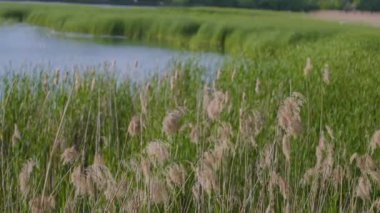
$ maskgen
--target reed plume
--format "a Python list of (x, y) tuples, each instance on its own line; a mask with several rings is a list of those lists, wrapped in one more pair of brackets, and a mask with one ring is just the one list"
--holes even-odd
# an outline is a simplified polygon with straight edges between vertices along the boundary
[(61, 155), (61, 159), (64, 165), (71, 164), (77, 159), (79, 154), (76, 149), (75, 146), (71, 146), (73, 147), (70, 147), (64, 150), (64, 151)]
[(370, 196), (371, 190), (372, 187), (370, 182), (366, 176), (361, 176), (358, 181), (358, 183), (356, 187), (356, 196), (362, 199), (363, 200), (370, 200)]
[(128, 131), (129, 135), (133, 137), (139, 135), (141, 132), (144, 125), (144, 123), (142, 117), (138, 115), (134, 115), (136, 116), (133, 116), (128, 126)]
[(373, 154), (375, 150), (379, 147), (380, 147), (380, 130), (377, 130), (377, 132), (376, 130), (372, 136), (371, 141), (369, 145), (371, 155), (372, 154)]
[(166, 178), (167, 182), (169, 186), (182, 187), (185, 182), (186, 175), (186, 171), (182, 165), (178, 164), (172, 164), (172, 165), (168, 167)]
[(258, 94), (259, 94), (260, 90), (260, 86), (261, 84), (260, 79), (257, 78), (256, 80), (255, 89), (255, 93)]
[(212, 120), (214, 120), (218, 118), (220, 114), (223, 110), (224, 105), (227, 103), (228, 99), (228, 98), (227, 94), (220, 91), (216, 91), (215, 93), (214, 91), (213, 97), (208, 103), (206, 109), (206, 113), (208, 118)]
[(81, 166), (78, 166), (74, 168), (70, 176), (70, 181), (73, 185), (75, 189), (75, 192), (76, 196), (93, 196), (95, 191), (94, 188), (93, 183), (92, 183), (90, 178), (83, 172)]
[(311, 59), (309, 57), (306, 59), (306, 63), (304, 69), (304, 75), (305, 77), (309, 77), (309, 76), (311, 73), (313, 67), (312, 64)]
[(12, 137), (12, 145), (13, 147), (17, 145), (19, 140), (21, 139), (21, 135), (19, 130), (17, 124), (14, 124), (14, 131)]
[(329, 83), (330, 85), (330, 76), (329, 67), (326, 63), (324, 66), (323, 73), (323, 82), (328, 85)]
[(24, 199), (27, 198), (28, 195), (30, 191), (31, 186), (30, 185), (30, 177), (34, 167), (36, 164), (36, 162), (35, 161), (30, 159), (31, 160), (28, 160), (24, 163), (20, 173), (19, 174), (19, 185), (21, 193)]
[(34, 213), (50, 212), (51, 211), (55, 208), (55, 202), (54, 197), (50, 196), (38, 196), (40, 197), (36, 197), (30, 200), (29, 204), (31, 212)]
[(166, 204), (169, 200), (169, 193), (165, 184), (163, 181), (156, 177), (155, 177), (151, 179), (149, 183), (149, 198), (152, 203), (157, 204)]
[(169, 153), (167, 145), (162, 142), (158, 141), (153, 141), (149, 143), (146, 148), (146, 152), (148, 156), (151, 161), (156, 162), (162, 165), (166, 160), (169, 157)]
[(300, 134), (302, 130), (302, 125), (300, 113), (302, 105), (304, 104), (305, 100), (303, 95), (297, 92), (293, 92), (290, 97), (289, 97), (284, 100), (279, 108), (277, 116), (279, 126), (280, 126), (285, 133), (291, 136), (296, 136)]
[(183, 113), (178, 110), (174, 110), (176, 111), (169, 112), (164, 118), (162, 123), (163, 127), (163, 131), (169, 136), (170, 136), (176, 133), (180, 128), (180, 121)]

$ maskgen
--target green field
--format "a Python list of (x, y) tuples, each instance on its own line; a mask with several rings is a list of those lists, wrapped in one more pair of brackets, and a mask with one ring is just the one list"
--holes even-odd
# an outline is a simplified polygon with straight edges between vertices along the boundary
[[(380, 179), (379, 152), (376, 148), (380, 143), (380, 117), (380, 29), (312, 20), (306, 14), (296, 13), (214, 8), (145, 8), (111, 9), (70, 5), (18, 4), (0, 3), (0, 20), (19, 22), (48, 27), (58, 31), (88, 33), (99, 35), (123, 35), (133, 40), (175, 48), (221, 52), (237, 59), (225, 63), (216, 76), (208, 82), (202, 77), (208, 71), (191, 62), (173, 66), (167, 76), (156, 76), (144, 83), (135, 83), (127, 79), (121, 80), (110, 63), (95, 72), (86, 70), (82, 76), (75, 69), (66, 75), (61, 71), (61, 77), (44, 68), (33, 74), (18, 74), (2, 77), (0, 108), (0, 149), (1, 165), (0, 209), (4, 212), (24, 212), (31, 210), (86, 212), (98, 211), (155, 212), (301, 212), (359, 212), (380, 210)], [(305, 65), (309, 56), (312, 66)]]

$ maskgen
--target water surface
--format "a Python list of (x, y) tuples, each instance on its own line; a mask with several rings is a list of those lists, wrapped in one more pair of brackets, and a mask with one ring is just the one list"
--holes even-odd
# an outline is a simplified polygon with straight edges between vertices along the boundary
[(155, 73), (162, 73), (168, 70), (173, 61), (183, 61), (194, 60), (201, 66), (213, 72), (223, 62), (223, 56), (215, 53), (200, 53), (176, 50), (157, 47), (146, 46), (139, 44), (131, 44), (124, 38), (101, 38), (101, 40), (106, 42), (98, 43), (99, 39), (88, 35), (62, 33), (58, 33), (48, 29), (22, 24), (14, 24), (10, 25), (0, 25), (0, 71), (2, 74), (10, 70), (32, 70), (31, 68), (37, 66), (42, 66), (48, 70), (53, 70), (58, 68), (62, 70), (69, 70), (76, 66), (83, 68), (90, 66), (100, 66), (105, 62), (115, 62), (120, 72), (127, 75), (134, 80), (141, 80)]

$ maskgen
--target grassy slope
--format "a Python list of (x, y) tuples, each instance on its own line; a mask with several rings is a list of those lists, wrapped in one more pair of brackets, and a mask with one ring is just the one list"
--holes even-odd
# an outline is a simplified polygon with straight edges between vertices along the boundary
[[(265, 49), (269, 46), (288, 45), (295, 45), (301, 42), (309, 42), (337, 36), (348, 31), (353, 32), (348, 27), (344, 27), (334, 24), (309, 19), (303, 14), (280, 12), (269, 12), (250, 10), (224, 9), (210, 8), (173, 9), (169, 8), (131, 8), (125, 9), (88, 7), (75, 5), (19, 4), (6, 4), (1, 4), (0, 17), (14, 18), (29, 23), (49, 27), (59, 31), (79, 32), (100, 35), (124, 35), (132, 39), (168, 44), (175, 47), (183, 47), (189, 49), (217, 50), (237, 54), (244, 53), (256, 55), (258, 50)], [(372, 31), (364, 28), (358, 30), (369, 32)]]
[[(101, 34), (125, 35), (133, 39), (191, 49), (220, 50), (240, 57), (241, 53), (252, 61), (243, 66), (237, 63), (226, 64), (222, 69), (222, 76), (216, 83), (217, 88), (231, 93), (232, 113), (224, 113), (220, 121), (229, 122), (233, 126), (234, 134), (232, 141), (238, 141), (238, 117), (242, 93), (247, 93), (247, 108), (262, 110), (269, 117), (264, 131), (257, 140), (260, 147), (275, 139), (275, 120), (279, 103), (292, 91), (298, 91), (307, 96), (307, 104), (302, 111), (305, 130), (292, 144), (292, 168), (289, 182), (294, 194), (292, 199), (294, 211), (307, 207), (310, 188), (303, 188), (299, 183), (303, 173), (315, 163), (314, 153), (322, 126), (329, 125), (335, 130), (335, 161), (347, 167), (350, 155), (355, 152), (363, 153), (373, 131), (379, 128), (380, 74), (376, 71), (380, 64), (380, 49), (379, 30), (356, 26), (346, 26), (307, 19), (304, 15), (295, 13), (205, 8), (179, 9), (106, 9), (71, 6), (0, 4), (0, 17), (11, 17), (29, 23), (53, 28), (57, 30)], [(69, 145), (80, 142), (80, 149), (87, 149), (86, 163), (92, 162), (92, 155), (95, 149), (94, 141), (101, 141), (96, 137), (102, 136), (101, 153), (114, 174), (126, 172), (119, 162), (133, 158), (140, 149), (138, 138), (130, 139), (125, 134), (130, 118), (140, 112), (139, 96), (129, 93), (129, 83), (116, 87), (116, 79), (99, 76), (96, 92), (89, 90), (91, 75), (82, 82), (82, 88), (74, 94), (65, 119), (64, 131), (60, 136), (68, 141)], [(36, 193), (41, 193), (42, 178), (47, 160), (46, 154), (51, 148), (59, 122), (72, 82), (68, 82), (60, 86), (67, 89), (57, 90), (51, 85), (52, 93), (47, 93), (42, 88), (43, 81), (41, 75), (33, 79), (26, 77), (17, 77), (1, 85), (9, 96), (2, 96), (2, 128), (4, 141), (11, 141), (14, 123), (18, 123), (22, 136), (21, 143), (15, 148), (4, 144), (5, 158), (12, 165), (3, 167), (2, 181), (16, 188), (17, 176), (23, 162), (30, 157), (35, 158), (40, 162), (40, 167), (33, 179)], [(199, 117), (197, 109), (197, 92), (202, 90), (203, 84), (196, 67), (181, 68), (181, 76), (176, 90), (171, 91), (169, 80), (151, 82), (154, 89), (149, 100), (150, 106), (147, 121), (147, 128), (142, 137), (143, 145), (157, 138), (171, 141), (172, 150), (178, 149), (183, 152), (173, 154), (171, 161), (180, 162), (193, 161), (200, 156), (203, 148), (189, 144), (187, 133), (180, 133), (170, 140), (161, 133), (161, 123), (165, 113), (180, 105), (185, 105), (189, 110), (185, 122), (197, 123)], [(336, 211), (337, 206), (347, 208), (346, 202), (352, 202), (349, 190), (353, 191), (359, 174), (353, 167), (349, 167), (353, 177), (345, 182), (342, 193), (333, 190), (331, 184), (318, 202), (325, 211)], [(68, 167), (61, 167), (57, 155), (52, 170), (62, 184), (53, 179), (47, 191), (52, 192), (54, 187), (62, 189), (57, 195), (57, 206), (62, 207), (66, 199), (74, 193), (67, 174)], [(236, 162), (245, 162), (244, 166), (231, 166), (232, 177), (237, 190), (250, 187), (240, 176), (256, 162), (258, 154), (263, 152), (259, 149), (238, 152)], [(27, 204), (18, 198), (19, 191), (7, 189), (1, 193), (5, 211), (25, 209)], [(190, 188), (194, 182), (192, 176), (186, 184), (186, 193), (177, 196), (171, 210), (175, 210), (184, 201), (191, 201)], [(302, 71), (307, 55), (312, 58), (314, 69), (309, 80), (305, 81)], [(321, 71), (325, 63), (330, 65), (331, 85), (324, 85), (321, 80)], [(84, 199), (79, 201), (82, 208), (104, 208), (104, 200), (94, 203)], [(278, 146), (279, 161), (275, 168), (281, 175), (285, 175), (282, 152)], [(211, 203), (216, 204), (204, 208), (224, 207), (223, 198), (212, 197)], [(259, 95), (253, 94), (256, 78), (261, 79), (261, 91)], [(357, 211), (367, 210), (370, 204), (358, 202)], [(255, 178), (256, 172), (252, 171), (253, 185), (266, 189)], [(211, 123), (210, 134), (214, 136), (219, 123)], [(281, 209), (281, 197), (277, 192), (276, 208)], [(235, 79), (231, 81), (232, 69), (237, 71)], [(371, 195), (374, 199), (378, 191), (374, 188)], [(115, 152), (115, 146), (120, 146), (119, 155)], [(16, 199), (16, 205), (6, 204)], [(94, 126), (101, 122), (100, 130)], [(258, 202), (255, 196), (252, 206)]]

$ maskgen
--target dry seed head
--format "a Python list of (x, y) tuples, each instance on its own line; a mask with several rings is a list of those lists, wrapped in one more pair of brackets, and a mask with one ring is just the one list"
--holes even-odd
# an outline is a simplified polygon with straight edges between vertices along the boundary
[(51, 196), (43, 196), (45, 197), (40, 196), (38, 197), (36, 197), (30, 200), (29, 204), (31, 212), (33, 213), (48, 212), (52, 211), (55, 207), (55, 201), (53, 197)]
[(259, 79), (256, 79), (255, 89), (255, 93), (258, 94), (259, 94), (260, 90), (260, 85), (261, 83)]
[(232, 73), (231, 76), (231, 82), (233, 82), (235, 78), (237, 70), (235, 69), (237, 68), (234, 68)]
[(230, 123), (224, 122), (218, 127), (217, 133), (218, 131), (218, 139), (223, 142), (225, 141), (229, 141), (233, 131), (232, 132), (232, 127)]
[(285, 180), (285, 179), (280, 176), (278, 176), (277, 181), (278, 186), (282, 195), (284, 200), (287, 200), (289, 197), (289, 189), (288, 184)]
[(216, 91), (213, 98), (208, 104), (206, 108), (206, 112), (209, 119), (214, 120), (218, 117), (223, 110), (224, 106), (227, 102), (228, 98), (228, 95), (223, 93), (219, 91)]
[(42, 87), (44, 88), (41, 88), (45, 91), (47, 91), (48, 87), (48, 78), (49, 78), (48, 74), (44, 73), (43, 76), (42, 83)]
[(66, 82), (67, 82), (69, 74), (69, 73), (67, 70), (64, 74), (63, 81)]
[(323, 82), (328, 85), (330, 82), (329, 66), (326, 64), (324, 65), (323, 74)]
[(95, 90), (96, 82), (96, 78), (94, 77), (91, 82), (91, 84), (90, 91), (94, 91)]
[(359, 154), (355, 153), (350, 157), (350, 164), (353, 164), (354, 160), (355, 162), (358, 157), (358, 155)]
[(76, 160), (79, 154), (76, 149), (75, 146), (72, 146), (72, 147), (65, 149), (63, 153), (61, 155), (61, 160), (62, 160), (64, 165), (71, 164)]
[(155, 204), (160, 204), (167, 203), (169, 200), (169, 194), (166, 186), (164, 182), (155, 177), (156, 178), (152, 178), (149, 183), (149, 195), (150, 201), (154, 203)]
[(284, 135), (282, 141), (282, 150), (285, 157), (286, 162), (289, 164), (290, 162), (290, 136), (286, 135)]
[(316, 168), (319, 169), (321, 167), (323, 158), (323, 154), (325, 150), (325, 142), (326, 144), (325, 139), (323, 132), (320, 136), (319, 141), (319, 143), (317, 147), (316, 148)]
[(192, 193), (193, 197), (196, 202), (199, 202), (201, 197), (201, 186), (199, 182), (196, 182), (192, 187)]
[(95, 154), (94, 159), (94, 163), (90, 166), (87, 169), (87, 174), (90, 179), (92, 183), (94, 183), (97, 189), (104, 192), (110, 184), (114, 184), (116, 182), (115, 181), (112, 174), (108, 168), (104, 163), (102, 158), (99, 154)]
[(362, 176), (359, 178), (358, 185), (356, 187), (356, 196), (364, 200), (369, 200), (370, 198), (371, 188), (371, 184), (367, 177), (366, 176)]
[(143, 121), (141, 116), (136, 115), (134, 116), (133, 116), (130, 122), (128, 127), (128, 131), (129, 135), (133, 137), (137, 135), (139, 135), (142, 130), (143, 124), (144, 126)]
[(207, 84), (204, 84), (203, 91), (202, 90), (203, 96), (203, 100), (202, 102), (203, 106), (203, 110), (206, 111), (207, 111), (207, 107), (210, 101), (209, 93), (209, 89)]
[(13, 147), (17, 145), (18, 141), (21, 139), (21, 135), (18, 128), (17, 124), (14, 124), (14, 132), (12, 136), (12, 145)]
[(215, 164), (214, 168), (218, 169), (221, 164), (222, 164), (223, 160), (223, 159), (230, 150), (231, 146), (229, 142), (227, 141), (222, 141), (217, 143), (212, 151), (212, 155), (214, 156)]
[(200, 129), (198, 125), (196, 125), (191, 128), (190, 137), (190, 142), (196, 144), (199, 142), (200, 136)]
[(217, 71), (216, 76), (216, 80), (219, 80), (221, 76), (221, 70), (220, 67)]
[(24, 163), (20, 173), (19, 174), (19, 184), (20, 190), (22, 194), (23, 198), (27, 198), (28, 195), (30, 191), (30, 177), (34, 167), (36, 164), (34, 160), (29, 160)]
[(304, 69), (304, 76), (307, 77), (309, 76), (311, 72), (313, 67), (312, 64), (311, 59), (308, 57), (306, 61), (306, 63)]
[(55, 86), (56, 84), (56, 87), (59, 83), (60, 71), (59, 69), (56, 69), (54, 73), (54, 77), (53, 82)]
[(367, 172), (370, 178), (378, 184), (379, 187), (380, 185), (380, 170), (371, 170)]
[(140, 92), (140, 94), (139, 99), (140, 97), (141, 113), (145, 115), (146, 115), (148, 111), (148, 95), (146, 93), (142, 92)]
[(177, 164), (173, 164), (168, 168), (167, 175), (166, 180), (167, 178), (167, 183), (171, 186), (181, 187), (185, 182), (186, 175), (186, 171), (182, 165)]
[(316, 177), (318, 174), (318, 170), (315, 168), (311, 168), (307, 170), (306, 171), (303, 176), (302, 181), (301, 183), (304, 184), (311, 184), (312, 181), (314, 177)]
[(343, 167), (339, 166), (335, 167), (332, 173), (332, 179), (334, 184), (337, 185), (341, 185), (345, 176), (345, 171)]
[(326, 155), (322, 163), (323, 175), (326, 177), (330, 177), (332, 173), (334, 160), (333, 157), (334, 150), (333, 149), (333, 145), (328, 143), (326, 151)]
[(217, 193), (219, 191), (217, 182), (217, 178), (215, 173), (211, 168), (207, 167), (201, 167), (203, 168), (197, 167), (196, 170), (196, 178), (203, 190), (205, 190), (208, 195), (211, 195), (212, 192), (216, 192)]
[(128, 187), (128, 183), (124, 180), (122, 181), (117, 182), (119, 183), (110, 183), (104, 193), (106, 200), (111, 201), (116, 200), (114, 199), (119, 199), (119, 200), (124, 198), (127, 196), (129, 188)]
[(90, 180), (82, 171), (81, 167), (80, 166), (73, 168), (73, 171), (70, 176), (70, 180), (71, 182), (74, 186), (75, 190), (75, 194), (78, 196), (87, 196), (85, 195), (93, 196), (94, 192), (93, 184)]
[(151, 161), (154, 161), (160, 164), (163, 164), (169, 156), (169, 153), (167, 145), (162, 142), (158, 141), (155, 141), (151, 142), (147, 145), (146, 150), (148, 156)]
[(79, 90), (81, 85), (81, 81), (79, 73), (76, 71), (74, 73), (74, 86), (76, 91), (77, 91)]
[(200, 164), (199, 167), (206, 167), (210, 168), (214, 170), (217, 170), (219, 166), (219, 162), (217, 162), (217, 160), (214, 154), (214, 152), (210, 151), (206, 151), (208, 152), (203, 153), (202, 157), (199, 163)]
[(272, 146), (268, 143), (264, 145), (263, 152), (261, 153), (260, 160), (258, 162), (258, 167), (261, 169), (266, 169), (271, 167), (273, 160)]
[(150, 169), (151, 167), (150, 163), (147, 159), (143, 158), (142, 158), (140, 162), (141, 170), (144, 176), (146, 184), (147, 182), (148, 184), (150, 177), (151, 173), (151, 169)]
[(373, 201), (369, 212), (379, 212), (380, 210), (380, 198), (378, 198), (374, 201)]
[(66, 213), (74, 213), (75, 211), (76, 200), (74, 199), (72, 199), (68, 198), (65, 202), (65, 204), (63, 212)]
[(371, 139), (371, 141), (369, 145), (370, 151), (372, 155), (376, 149), (380, 146), (380, 130), (376, 130)]
[(290, 136), (296, 136), (300, 134), (302, 130), (302, 125), (301, 121), (300, 112), (301, 108), (305, 101), (305, 100), (302, 94), (295, 92), (293, 92), (291, 96), (285, 99), (279, 108), (277, 116), (279, 126)]
[[(241, 111), (239, 122), (239, 128), (241, 136), (246, 139), (250, 138), (253, 139), (250, 143), (254, 142), (254, 139), (259, 135), (263, 128), (265, 123), (265, 119), (262, 113), (261, 113), (257, 111), (253, 111), (249, 114), (245, 113)], [(255, 148), (255, 144), (251, 144), (254, 146)]]
[(335, 139), (333, 131), (334, 130), (330, 129), (332, 128), (326, 125), (325, 128), (330, 138), (330, 139), (334, 140)]
[(361, 156), (357, 156), (355, 159), (356, 161), (356, 165), (359, 169), (363, 175), (371, 171), (375, 171), (379, 168), (378, 167), (373, 160), (368, 154), (365, 154)]
[(169, 136), (173, 135), (174, 134), (179, 130), (180, 126), (180, 122), (182, 115), (182, 114), (180, 111), (176, 110), (175, 111), (169, 112), (165, 117), (163, 120), (163, 131)]
[(145, 192), (139, 191), (134, 193), (133, 192), (132, 198), (127, 200), (127, 201), (122, 204), (121, 208), (121, 212), (135, 213), (139, 213), (140, 211), (140, 207), (143, 201), (144, 193)]

